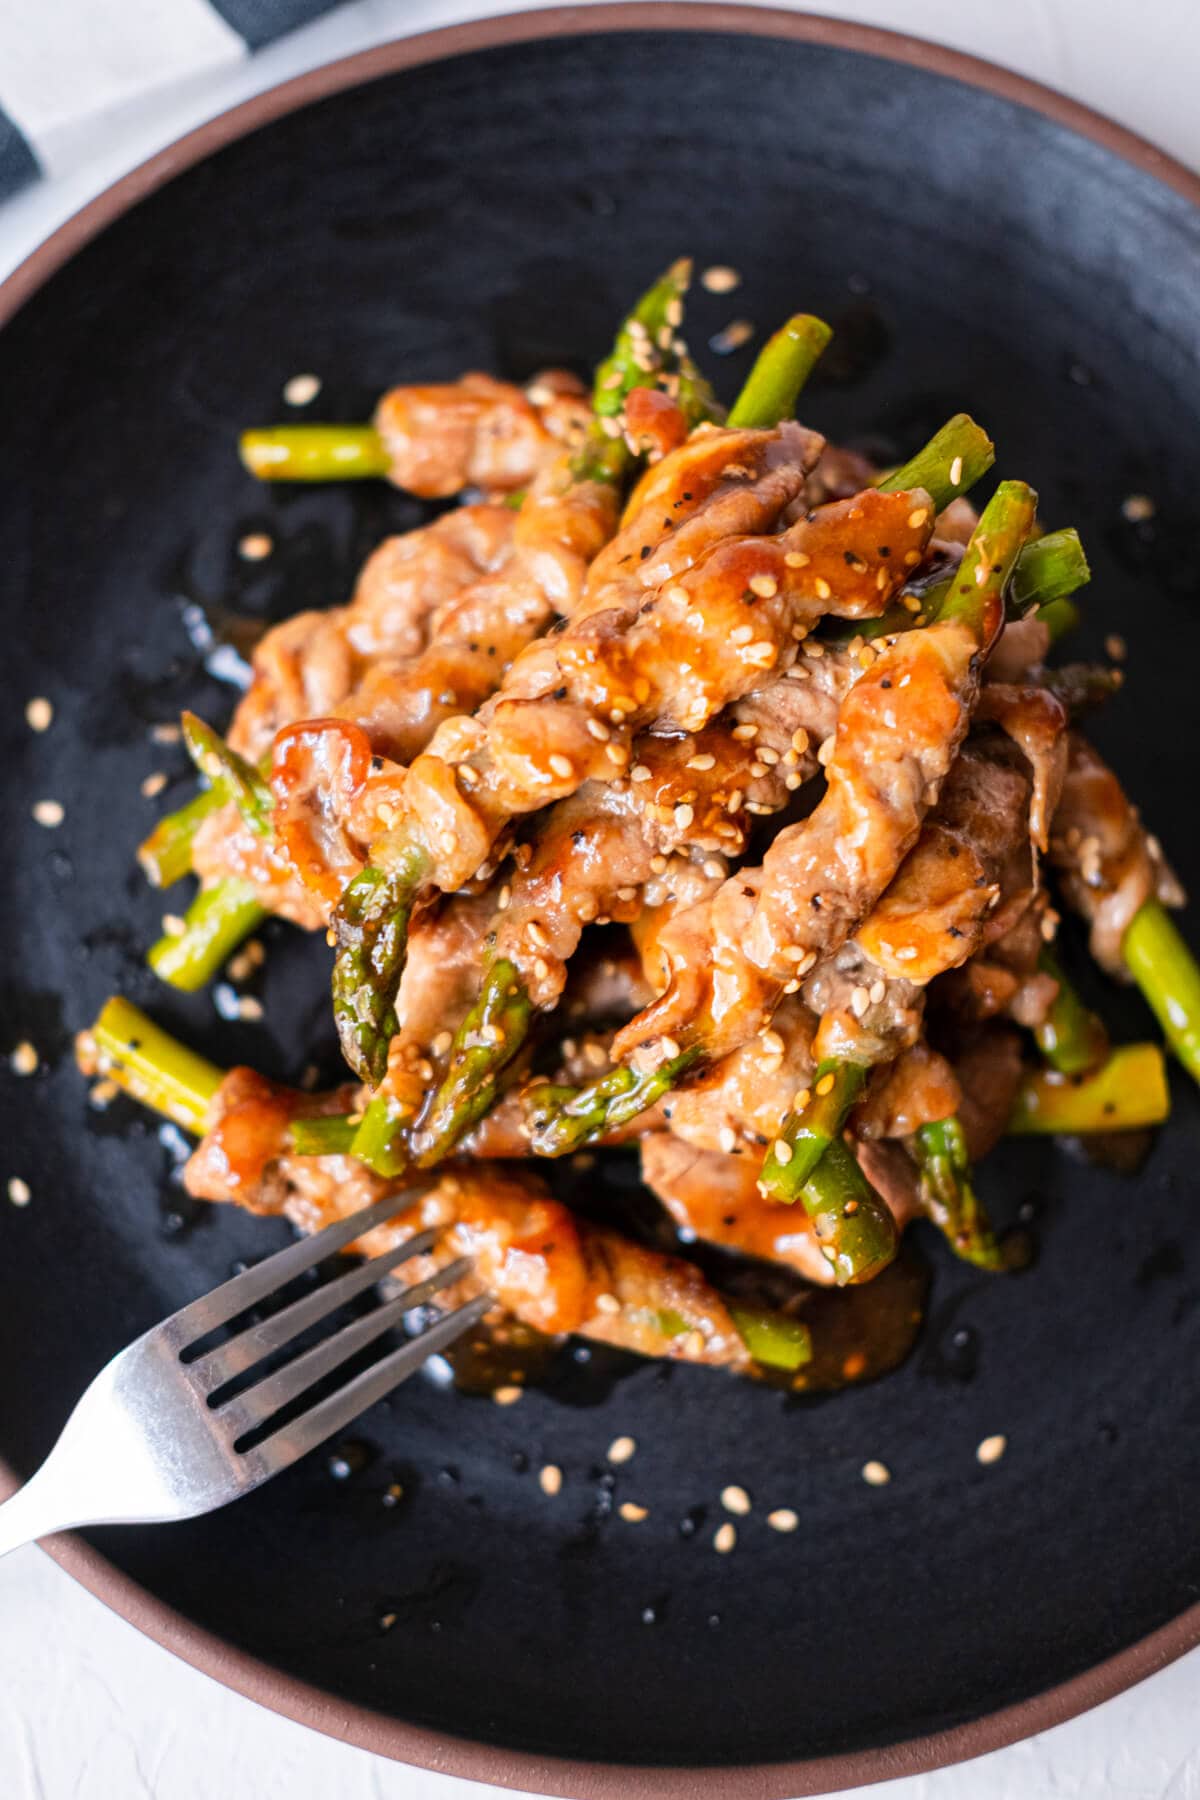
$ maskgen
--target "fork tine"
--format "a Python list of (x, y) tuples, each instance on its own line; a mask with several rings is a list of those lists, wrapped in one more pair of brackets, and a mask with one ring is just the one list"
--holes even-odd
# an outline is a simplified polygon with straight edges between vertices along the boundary
[(381, 1280), (399, 1264), (429, 1251), (436, 1241), (437, 1231), (427, 1230), (408, 1239), (285, 1306), (268, 1319), (245, 1330), (187, 1366), (189, 1376), (209, 1393), (292, 1341), (295, 1337)]
[(180, 1349), (226, 1323), (374, 1227), (387, 1221), (417, 1198), (421, 1189), (404, 1189), (328, 1227), (313, 1236), (299, 1240), (218, 1287), (205, 1296), (180, 1310), (168, 1322)]
[(486, 1293), (445, 1314), (427, 1330), (351, 1380), (347, 1385), (268, 1437), (251, 1453), (263, 1471), (261, 1479), (282, 1469), (341, 1430), (419, 1368), (430, 1356), (455, 1341), (461, 1334), (482, 1319), (496, 1301)]
[(216, 1409), (216, 1415), (235, 1437), (267, 1421), (273, 1414), (362, 1349), (400, 1323), (405, 1314), (426, 1303), (434, 1294), (470, 1273), (471, 1260), (463, 1257), (410, 1287), (372, 1313), (353, 1321), (328, 1339), (306, 1351), (283, 1368)]

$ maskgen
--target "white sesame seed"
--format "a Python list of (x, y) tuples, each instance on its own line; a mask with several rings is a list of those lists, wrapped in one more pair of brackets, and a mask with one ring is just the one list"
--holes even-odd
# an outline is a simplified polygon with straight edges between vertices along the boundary
[(766, 1522), (771, 1529), (781, 1533), (791, 1533), (797, 1529), (799, 1522), (798, 1514), (790, 1508), (777, 1508), (767, 1515)]
[(509, 1406), (515, 1404), (522, 1396), (523, 1391), (520, 1386), (508, 1385), (495, 1389), (492, 1394), (493, 1403), (502, 1406)]
[(729, 635), (729, 640), (733, 645), (740, 646), (750, 642), (754, 634), (754, 627), (748, 624), (744, 624), (735, 628)]
[(952, 460), (949, 471), (949, 479), (952, 486), (957, 487), (961, 482), (963, 470), (963, 457), (959, 455)]
[(543, 1492), (550, 1497), (556, 1496), (561, 1490), (563, 1483), (562, 1469), (553, 1464), (547, 1464), (539, 1471), (539, 1484)]
[(289, 405), (300, 407), (310, 404), (320, 392), (322, 383), (316, 375), (311, 373), (302, 373), (293, 376), (285, 383), (282, 392), (284, 400)]
[(746, 1490), (739, 1485), (728, 1485), (723, 1489), (720, 1497), (722, 1506), (729, 1512), (739, 1516), (747, 1516), (751, 1510), (751, 1500)]
[(613, 1294), (605, 1292), (597, 1296), (595, 1302), (596, 1311), (610, 1316), (620, 1312), (620, 1303)]
[(860, 1019), (864, 1017), (870, 1005), (870, 992), (865, 986), (858, 985), (853, 989), (850, 998), (850, 1007), (855, 1016)]
[(726, 868), (724, 864), (715, 858), (708, 858), (702, 865), (702, 873), (710, 880), (723, 880), (726, 874)]
[(644, 1521), (649, 1515), (649, 1509), (642, 1505), (629, 1501), (621, 1503), (618, 1508), (619, 1516), (627, 1522), (635, 1523)]
[(749, 320), (735, 318), (709, 339), (709, 348), (717, 355), (729, 355), (748, 341), (753, 334), (753, 325)]
[(267, 533), (249, 533), (240, 539), (237, 547), (239, 555), (246, 561), (260, 561), (270, 556), (274, 547), (273, 540)]
[(574, 767), (570, 760), (565, 756), (559, 753), (554, 753), (549, 758), (549, 766), (553, 774), (564, 780), (572, 779), (574, 775)]
[(891, 1474), (886, 1465), (877, 1460), (871, 1460), (864, 1464), (861, 1471), (862, 1478), (868, 1485), (877, 1486), (882, 1486), (890, 1482)]
[(737, 1540), (736, 1528), (731, 1521), (726, 1521), (717, 1530), (713, 1539), (713, 1547), (720, 1554), (728, 1554), (734, 1550)]
[(65, 810), (62, 804), (56, 800), (48, 799), (36, 802), (31, 809), (33, 819), (40, 825), (48, 829), (60, 827), (65, 817)]
[(748, 583), (749, 590), (761, 598), (768, 599), (775, 597), (778, 592), (778, 584), (774, 576), (767, 573), (761, 573), (751, 577)]
[(443, 1029), (434, 1038), (430, 1046), (432, 1053), (439, 1056), (444, 1055), (450, 1048), (453, 1041), (453, 1033), (447, 1029)]
[(623, 767), (629, 760), (630, 752), (624, 745), (610, 743), (605, 745), (605, 755), (609, 761), (618, 767)]
[(141, 784), (141, 792), (144, 797), (151, 798), (156, 797), (166, 787), (168, 778), (164, 772), (156, 771), (145, 777)]
[(161, 722), (151, 727), (150, 736), (153, 742), (162, 745), (171, 745), (179, 742), (182, 735), (180, 727), (172, 722)]
[(1127, 521), (1137, 523), (1147, 521), (1155, 516), (1157, 509), (1155, 501), (1149, 496), (1142, 494), (1131, 494), (1124, 499), (1121, 508), (1122, 514)]
[(767, 640), (760, 640), (749, 645), (743, 653), (744, 659), (766, 667), (775, 661), (777, 654), (776, 646)]
[(713, 265), (703, 271), (700, 278), (702, 286), (710, 293), (725, 294), (733, 291), (740, 285), (742, 278), (740, 273), (736, 268), (726, 265)]
[(630, 779), (634, 782), (640, 783), (652, 779), (652, 771), (645, 765), (640, 763), (635, 765), (630, 772)]
[(660, 1039), (660, 1047), (664, 1061), (675, 1060), (680, 1054), (680, 1047), (677, 1041), (669, 1036), (665, 1036)]
[(609, 1462), (616, 1464), (624, 1464), (632, 1458), (637, 1448), (636, 1441), (632, 1436), (623, 1435), (614, 1439), (608, 1448), (606, 1455)]
[(13, 1177), (9, 1179), (7, 1188), (9, 1201), (15, 1206), (22, 1208), (28, 1205), (31, 1199), (31, 1191), (27, 1183), (21, 1177)]
[(261, 1001), (250, 995), (239, 996), (237, 1005), (238, 1015), (243, 1021), (256, 1022), (262, 1019), (264, 1015), (264, 1009)]
[(609, 740), (611, 734), (609, 727), (597, 718), (589, 717), (586, 721), (586, 729), (590, 735), (598, 741), (605, 742)]
[(700, 753), (690, 757), (685, 765), (687, 769), (705, 773), (716, 766), (716, 757), (710, 753)]
[(25, 707), (26, 722), (33, 731), (40, 733), (48, 729), (53, 719), (53, 708), (51, 702), (44, 697), (38, 696), (31, 699)]
[(832, 590), (828, 581), (821, 577), (817, 577), (814, 582), (814, 590), (818, 598), (822, 600), (827, 600), (831, 598), (832, 594)]
[(1105, 652), (1114, 661), (1121, 662), (1127, 657), (1127, 646), (1124, 638), (1118, 634), (1111, 634), (1105, 638)]
[(694, 820), (694, 809), (690, 804), (682, 803), (674, 807), (673, 816), (676, 827), (681, 830), (686, 830), (691, 826)]
[(882, 1003), (886, 995), (886, 982), (880, 977), (872, 985), (869, 991), (869, 999), (871, 1004), (878, 1005)]
[(783, 1166), (788, 1165), (792, 1159), (793, 1153), (792, 1147), (784, 1138), (780, 1137), (774, 1141), (772, 1148), (775, 1161)]
[(17, 1044), (10, 1056), (10, 1063), (14, 1073), (20, 1076), (30, 1076), (37, 1072), (39, 1064), (39, 1055), (33, 1044), (26, 1039)]
[(981, 1465), (990, 1465), (1000, 1460), (1007, 1448), (1007, 1438), (1002, 1434), (997, 1434), (988, 1437), (981, 1441), (976, 1450), (976, 1458)]
[(718, 1134), (719, 1149), (726, 1154), (732, 1154), (736, 1147), (737, 1139), (733, 1129), (729, 1124), (725, 1124), (720, 1127)]

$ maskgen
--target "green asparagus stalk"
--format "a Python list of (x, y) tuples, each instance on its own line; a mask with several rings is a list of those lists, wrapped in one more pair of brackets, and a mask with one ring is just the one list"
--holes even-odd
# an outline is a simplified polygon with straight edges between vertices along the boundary
[(238, 452), (247, 471), (261, 481), (323, 482), (385, 476), (390, 464), (382, 439), (373, 425), (322, 425), (306, 424), (252, 429), (241, 433)]
[(200, 890), (184, 916), (184, 930), (177, 934), (166, 933), (150, 949), (147, 960), (158, 976), (170, 985), (184, 992), (195, 992), (207, 984), (241, 943), (265, 921), (267, 914), (250, 884), (237, 877), (228, 877)]
[(895, 1256), (900, 1241), (892, 1213), (868, 1182), (851, 1151), (840, 1136), (831, 1142), (801, 1192), (801, 1202), (812, 1223), (817, 1244), (829, 1263), (839, 1286), (864, 1282), (876, 1276)]
[(456, 1033), (451, 1050), (448, 1068), (427, 1116), (414, 1139), (414, 1155), (419, 1166), (431, 1166), (447, 1155), (461, 1136), (489, 1111), (496, 1097), (498, 1075), (510, 1064), (527, 1035), (532, 1006), (514, 963), (501, 957), (489, 967), (476, 999)]
[(769, 427), (794, 416), (798, 396), (832, 336), (831, 327), (813, 315), (796, 314), (772, 336), (762, 350), (728, 416), (728, 424), (735, 428)]
[(236, 806), (244, 821), (257, 836), (271, 836), (274, 798), (270, 785), (262, 773), (236, 751), (210, 726), (193, 713), (184, 711), (181, 722), (185, 745), (198, 770), (210, 783), (210, 791)]
[(1126, 931), (1121, 950), (1126, 964), (1159, 1022), (1173, 1051), (1193, 1078), (1200, 1082), (1200, 967), (1169, 914), (1156, 898), (1144, 902)]
[(795, 1203), (832, 1142), (840, 1137), (847, 1118), (863, 1088), (868, 1070), (861, 1063), (830, 1061), (820, 1063), (806, 1103), (790, 1116), (783, 1131), (773, 1144), (763, 1164), (760, 1185), (769, 1198), (788, 1204)]
[(879, 480), (876, 485), (882, 492), (901, 492), (922, 487), (930, 496), (938, 513), (944, 510), (953, 500), (966, 491), (990, 469), (994, 461), (994, 446), (986, 434), (968, 414), (960, 413), (953, 416), (915, 456)]
[(647, 1072), (623, 1064), (578, 1090), (542, 1083), (527, 1090), (525, 1107), (527, 1123), (531, 1126), (531, 1148), (537, 1156), (560, 1157), (631, 1121), (677, 1085), (683, 1074), (699, 1060), (699, 1048), (684, 1051)]
[(90, 1031), (81, 1042), (80, 1054), (88, 1073), (101, 1073), (143, 1104), (197, 1135), (204, 1132), (208, 1110), (223, 1078), (221, 1069), (174, 1040), (134, 1005), (117, 995), (106, 1002)]
[(752, 1359), (765, 1367), (792, 1372), (812, 1361), (813, 1345), (811, 1331), (805, 1323), (784, 1313), (732, 1301), (727, 1303), (730, 1316)]
[(1169, 1097), (1163, 1053), (1157, 1044), (1145, 1043), (1117, 1047), (1101, 1067), (1087, 1075), (1068, 1076), (1044, 1069), (1028, 1074), (1022, 1084), (1007, 1128), (1012, 1135), (1083, 1134), (1149, 1127), (1161, 1123), (1169, 1114)]
[(1088, 1008), (1067, 977), (1050, 949), (1044, 947), (1039, 957), (1039, 968), (1058, 982), (1058, 993), (1043, 1022), (1035, 1028), (1034, 1035), (1042, 1056), (1050, 1068), (1063, 1075), (1077, 1075), (1093, 1070), (1103, 1063), (1108, 1053), (1108, 1035), (1099, 1017)]
[[(1077, 532), (1070, 527), (1025, 544), (1018, 555), (1009, 589), (1009, 610), (1022, 617), (1035, 610), (1042, 619), (1081, 585), (1090, 580), (1090, 573)], [(952, 577), (948, 575), (923, 585), (911, 584), (906, 593), (921, 600), (917, 613), (898, 599), (876, 618), (857, 622), (836, 634), (838, 641), (848, 641), (857, 635), (869, 641), (926, 623), (937, 617), (941, 605), (949, 591)], [(1019, 591), (1019, 602), (1012, 598)]]
[(332, 980), (334, 1016), (342, 1051), (351, 1068), (370, 1086), (377, 1087), (386, 1073), (389, 1045), (398, 1028), (395, 1003), (406, 960), (408, 923), (429, 863), (420, 848), (412, 847), (388, 873), (369, 865), (343, 890), (334, 918), (337, 947)]
[(138, 861), (151, 885), (164, 889), (182, 878), (191, 871), (193, 843), (196, 833), (203, 821), (224, 805), (224, 796), (214, 788), (206, 788), (199, 792), (181, 808), (163, 818), (138, 848)]
[(1005, 1268), (1004, 1253), (996, 1238), (985, 1207), (975, 1191), (964, 1135), (957, 1116), (923, 1125), (914, 1136), (913, 1149), (921, 1174), (921, 1194), (923, 1209), (942, 1232), (956, 1255), (976, 1266), (995, 1271)]

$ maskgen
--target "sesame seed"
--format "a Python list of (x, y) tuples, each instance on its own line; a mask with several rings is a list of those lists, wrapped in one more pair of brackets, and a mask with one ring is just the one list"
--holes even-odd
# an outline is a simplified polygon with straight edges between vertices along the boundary
[(787, 1166), (792, 1159), (793, 1153), (792, 1147), (783, 1137), (775, 1139), (773, 1146), (773, 1154), (776, 1162), (783, 1166)]
[(754, 327), (750, 321), (743, 319), (733, 319), (709, 339), (709, 348), (716, 355), (729, 355), (752, 338)]
[(746, 801), (746, 811), (756, 816), (768, 816), (776, 809), (772, 806), (763, 802), (751, 801)]
[(89, 1105), (96, 1110), (103, 1111), (118, 1097), (120, 1090), (116, 1082), (109, 1078), (105, 1078), (95, 1083), (90, 1091), (88, 1098)]
[(767, 640), (760, 640), (748, 646), (744, 653), (745, 659), (762, 665), (768, 666), (775, 661), (777, 654), (776, 646)]
[(675, 807), (673, 814), (675, 825), (681, 830), (686, 830), (692, 825), (694, 818), (694, 808), (689, 804), (683, 803)]
[(669, 1036), (665, 1036), (660, 1039), (660, 1047), (664, 1060), (673, 1060), (680, 1055), (680, 1047), (677, 1041)]
[(291, 406), (300, 407), (310, 404), (317, 396), (321, 390), (322, 383), (316, 375), (311, 373), (302, 373), (293, 376), (285, 383), (282, 392), (284, 401)]
[(822, 600), (827, 600), (831, 598), (832, 590), (828, 581), (821, 577), (817, 577), (814, 582), (814, 589), (818, 597)]
[(713, 265), (703, 271), (700, 278), (702, 286), (710, 293), (725, 294), (733, 291), (740, 285), (742, 278), (740, 273), (736, 268), (726, 265)]
[(180, 727), (172, 722), (162, 722), (151, 727), (150, 736), (155, 743), (162, 745), (171, 745), (179, 742), (182, 735)]
[(812, 1096), (810, 1088), (806, 1087), (797, 1090), (793, 1097), (793, 1110), (798, 1113), (802, 1113), (810, 1104)]
[(1119, 662), (1125, 660), (1127, 653), (1127, 646), (1123, 637), (1118, 634), (1111, 634), (1105, 638), (1105, 652), (1113, 660)]
[(753, 637), (753, 626), (745, 624), (735, 628), (729, 635), (729, 641), (734, 645), (739, 646), (749, 643)]
[(527, 925), (527, 933), (530, 940), (535, 946), (543, 949), (549, 947), (550, 941), (543, 927), (535, 920), (530, 920)]
[(750, 764), (748, 773), (752, 779), (759, 779), (766, 775), (768, 771), (766, 763), (762, 761), (755, 761)]
[(950, 466), (949, 473), (950, 484), (956, 487), (961, 483), (963, 470), (963, 457), (959, 454), (953, 460)]
[(799, 789), (803, 784), (803, 778), (798, 772), (793, 772), (786, 775), (784, 784), (787, 791), (793, 792)]
[(31, 1076), (37, 1071), (39, 1064), (38, 1054), (33, 1044), (26, 1039), (17, 1044), (10, 1056), (10, 1063), (14, 1073), (20, 1076)]
[(645, 765), (640, 763), (635, 765), (630, 772), (630, 779), (635, 782), (643, 782), (652, 779), (652, 771)]
[(605, 755), (615, 766), (622, 767), (627, 763), (630, 753), (626, 746), (610, 744), (605, 745)]
[(720, 1554), (728, 1554), (735, 1548), (737, 1540), (736, 1528), (731, 1521), (726, 1521), (718, 1529), (714, 1535), (713, 1542), (714, 1549)]
[(668, 868), (668, 858), (661, 853), (657, 853), (651, 857), (649, 866), (652, 874), (662, 874)]
[(607, 1449), (606, 1456), (608, 1461), (615, 1464), (624, 1464), (632, 1458), (637, 1448), (636, 1441), (632, 1436), (623, 1435), (614, 1439)]
[(163, 771), (157, 771), (145, 777), (142, 782), (140, 791), (144, 797), (153, 798), (163, 791), (167, 784), (168, 777)]
[(716, 757), (710, 753), (701, 753), (689, 758), (685, 766), (690, 770), (707, 772), (716, 766)]
[(498, 910), (503, 911), (507, 909), (511, 901), (512, 890), (510, 884), (503, 884), (500, 890), (497, 899), (497, 904)]
[(267, 533), (249, 533), (240, 539), (237, 547), (239, 555), (246, 561), (261, 561), (270, 556), (274, 547), (273, 540)]
[(728, 1511), (739, 1516), (747, 1516), (751, 1510), (751, 1499), (746, 1490), (739, 1485), (728, 1485), (723, 1489), (720, 1497), (722, 1506)]
[(858, 985), (853, 989), (850, 998), (850, 1007), (855, 1016), (860, 1019), (864, 1017), (870, 1005), (870, 992), (865, 986)]
[(822, 767), (826, 767), (833, 758), (836, 747), (836, 734), (830, 734), (819, 747), (817, 754), (817, 760)]
[(642, 1505), (629, 1501), (621, 1503), (618, 1508), (619, 1516), (627, 1522), (635, 1523), (644, 1521), (649, 1515), (649, 1509)]
[(450, 1049), (454, 1037), (450, 1030), (444, 1029), (437, 1034), (432, 1041), (430, 1048), (433, 1054), (440, 1056)]
[(981, 1441), (976, 1450), (977, 1461), (982, 1465), (990, 1465), (1000, 1460), (1007, 1448), (1007, 1438), (1002, 1434), (997, 1434), (988, 1437)]
[(616, 896), (618, 900), (627, 903), (632, 901), (637, 897), (638, 889), (636, 885), (623, 885), (616, 890)]
[(549, 766), (553, 774), (564, 780), (572, 779), (575, 773), (573, 765), (567, 757), (559, 753), (553, 753), (549, 758)]
[(752, 576), (748, 583), (748, 588), (760, 598), (769, 599), (775, 597), (778, 592), (778, 584), (774, 576), (764, 573)]
[(605, 1292), (597, 1295), (595, 1302), (596, 1311), (610, 1316), (620, 1312), (620, 1303), (613, 1294)]
[(862, 1478), (868, 1485), (877, 1486), (882, 1486), (890, 1482), (891, 1474), (886, 1465), (877, 1460), (871, 1460), (863, 1465), (861, 1472)]
[(601, 429), (609, 438), (616, 439), (622, 435), (623, 428), (619, 418), (611, 417), (603, 417), (599, 420)]
[(785, 564), (789, 567), (796, 569), (807, 566), (811, 561), (811, 557), (808, 553), (793, 550), (785, 554)]
[(38, 696), (31, 699), (25, 707), (26, 722), (33, 731), (40, 733), (48, 730), (53, 718), (53, 708), (51, 702), (44, 697)]
[(586, 729), (592, 737), (601, 742), (607, 742), (611, 735), (609, 728), (601, 721), (593, 717), (589, 717), (586, 722)]
[(732, 1154), (736, 1146), (736, 1134), (731, 1126), (725, 1124), (720, 1127), (718, 1134), (719, 1149), (726, 1154)]
[(791, 1533), (797, 1529), (799, 1522), (797, 1513), (789, 1508), (777, 1508), (767, 1515), (766, 1522), (771, 1529), (781, 1533)]
[(492, 1394), (492, 1399), (495, 1404), (502, 1406), (510, 1406), (519, 1401), (523, 1392), (521, 1386), (507, 1385), (495, 1389)]
[(48, 799), (36, 802), (31, 810), (33, 819), (40, 825), (48, 829), (54, 829), (61, 825), (65, 817), (65, 810), (62, 804), (55, 800)]
[(818, 641), (812, 641), (806, 645), (806, 649), (805, 654), (814, 659), (820, 660), (825, 654), (825, 648), (823, 644)]
[(1124, 499), (1121, 506), (1121, 513), (1127, 521), (1135, 523), (1146, 522), (1155, 516), (1157, 509), (1155, 501), (1149, 496), (1142, 494), (1131, 494)]
[(539, 1472), (539, 1484), (543, 1492), (550, 1497), (556, 1496), (562, 1489), (563, 1479), (561, 1468), (553, 1464), (545, 1464)]
[(927, 508), (916, 508), (910, 514), (907, 521), (908, 527), (915, 530), (920, 528), (926, 521), (929, 515)]
[(757, 724), (747, 723), (738, 725), (733, 728), (732, 735), (735, 740), (749, 742), (757, 736), (759, 728)]
[(177, 937), (184, 935), (187, 928), (185, 920), (179, 915), (172, 913), (165, 913), (161, 919), (161, 925), (164, 936)]
[(670, 300), (664, 310), (664, 316), (667, 322), (673, 329), (677, 329), (683, 323), (683, 308), (682, 301), (676, 296)]
[(456, 839), (451, 831), (447, 830), (438, 834), (438, 845), (444, 855), (452, 855), (456, 848)]
[(792, 746), (798, 753), (805, 753), (809, 747), (810, 737), (808, 730), (801, 727), (794, 732), (791, 740)]
[(261, 1001), (253, 996), (245, 995), (239, 997), (237, 1001), (237, 1015), (242, 1021), (253, 1022), (260, 1021), (264, 1015), (264, 1009)]
[(797, 663), (785, 671), (786, 678), (799, 681), (811, 679), (811, 670)]
[(724, 864), (715, 858), (708, 858), (702, 865), (702, 873), (711, 880), (723, 880), (726, 874), (726, 868)]
[(785, 1048), (784, 1040), (778, 1032), (772, 1029), (767, 1029), (760, 1034), (760, 1040), (765, 1050), (772, 1055), (782, 1055)]
[(835, 1085), (835, 1077), (832, 1072), (828, 1072), (817, 1081), (815, 1091), (819, 1097), (825, 1097), (832, 1091)]
[(869, 999), (871, 1004), (878, 1005), (882, 1003), (886, 994), (886, 985), (883, 979), (879, 978), (872, 985), (869, 991)]

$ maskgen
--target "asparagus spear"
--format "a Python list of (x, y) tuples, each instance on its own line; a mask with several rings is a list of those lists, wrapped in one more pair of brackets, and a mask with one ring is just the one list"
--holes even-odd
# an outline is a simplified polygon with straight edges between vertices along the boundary
[(179, 934), (165, 934), (149, 949), (147, 961), (161, 979), (184, 992), (194, 992), (205, 986), (237, 948), (268, 916), (251, 885), (238, 877), (228, 877), (199, 891), (184, 916), (184, 930)]
[(253, 429), (241, 433), (238, 452), (247, 471), (262, 481), (293, 481), (316, 482), (385, 476), (390, 463), (381, 436), (373, 425), (320, 425), (306, 424)]
[(256, 835), (265, 837), (271, 834), (274, 797), (269, 784), (262, 773), (228, 744), (214, 729), (192, 712), (184, 711), (181, 722), (185, 745), (196, 766), (222, 800), (235, 805), (246, 823)]
[(91, 1062), (94, 1048), (96, 1072), (102, 1072), (138, 1101), (198, 1135), (204, 1132), (208, 1110), (223, 1078), (221, 1069), (174, 1040), (134, 1005), (119, 996), (113, 996), (105, 1004), (85, 1040), (86, 1054)]
[(840, 1137), (846, 1120), (866, 1081), (867, 1069), (862, 1064), (829, 1060), (820, 1064), (806, 1102), (785, 1123), (784, 1130), (771, 1147), (764, 1162), (761, 1178), (764, 1190), (775, 1200), (792, 1203), (801, 1198), (803, 1189), (833, 1141)]
[(647, 1072), (625, 1065), (619, 1066), (578, 1090), (541, 1083), (528, 1089), (525, 1114), (531, 1129), (530, 1146), (535, 1154), (550, 1157), (562, 1156), (631, 1121), (674, 1087), (699, 1058), (699, 1049), (684, 1051)]
[[(1009, 590), (1009, 608), (1016, 616), (1025, 616), (1034, 610), (1044, 619), (1065, 597), (1090, 580), (1090, 572), (1077, 531), (1072, 526), (1025, 544), (1018, 555)], [(948, 573), (940, 578), (910, 584), (904, 595), (875, 619), (858, 622), (837, 635), (839, 641), (847, 641), (856, 635), (870, 641), (934, 620), (949, 590), (952, 576)]]
[(914, 1136), (913, 1149), (920, 1170), (923, 1209), (943, 1233), (957, 1255), (976, 1266), (995, 1271), (1005, 1267), (1004, 1254), (996, 1238), (984, 1205), (975, 1192), (964, 1135), (957, 1116), (923, 1125)]
[(156, 887), (169, 887), (191, 871), (192, 864), (192, 847), (197, 830), (206, 818), (223, 806), (226, 797), (215, 788), (207, 788), (200, 791), (182, 807), (161, 819), (137, 850), (138, 860), (149, 882)]
[(1123, 959), (1163, 1029), (1169, 1044), (1192, 1077), (1200, 1082), (1200, 967), (1165, 908), (1156, 898), (1144, 902), (1126, 931), (1122, 946)]
[(1040, 1052), (1050, 1068), (1063, 1075), (1078, 1075), (1093, 1070), (1104, 1061), (1108, 1051), (1108, 1035), (1100, 1019), (1087, 1006), (1067, 978), (1050, 948), (1043, 948), (1039, 958), (1039, 968), (1058, 982), (1058, 993), (1043, 1023), (1036, 1027), (1034, 1033)]
[(728, 416), (728, 424), (735, 428), (771, 426), (793, 416), (800, 391), (832, 336), (831, 327), (813, 315), (796, 314), (772, 336), (759, 354), (747, 379)]
[(1101, 1067), (1088, 1075), (1066, 1076), (1048, 1069), (1030, 1073), (1022, 1083), (1008, 1127), (1010, 1134), (1080, 1134), (1137, 1128), (1160, 1124), (1169, 1114), (1169, 1097), (1163, 1053), (1157, 1044), (1145, 1043), (1117, 1047)]
[(967, 491), (994, 463), (994, 444), (969, 415), (960, 413), (955, 415), (906, 463), (881, 478), (876, 484), (882, 492), (901, 492), (922, 487), (930, 496), (936, 512), (941, 512), (956, 498)]

